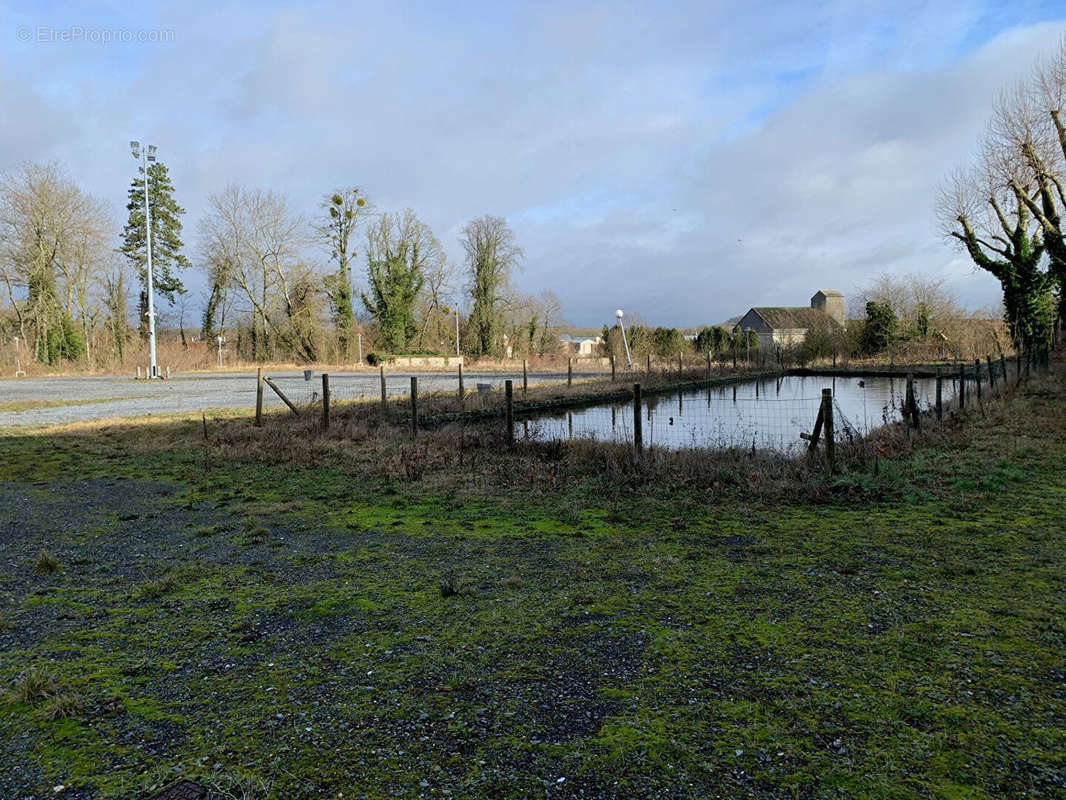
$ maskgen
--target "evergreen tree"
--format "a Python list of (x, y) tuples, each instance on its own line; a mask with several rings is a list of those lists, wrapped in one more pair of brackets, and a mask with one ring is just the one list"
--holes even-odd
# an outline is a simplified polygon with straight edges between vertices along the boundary
[[(182, 293), (186, 290), (176, 270), (188, 268), (189, 262), (181, 252), (183, 245), (181, 238), (182, 226), (181, 217), (186, 211), (174, 200), (174, 189), (164, 163), (156, 161), (148, 164), (148, 190), (152, 228), (151, 234), (154, 293), (165, 298), (173, 306), (176, 293)], [(139, 293), (140, 303), (139, 324), (143, 336), (147, 330), (147, 270), (143, 167), (139, 167), (137, 176), (131, 183), (128, 193), (128, 220), (124, 230), (121, 251), (136, 269), (141, 289)]]
[(886, 303), (870, 301), (866, 305), (866, 318), (861, 337), (861, 348), (863, 353), (867, 355), (873, 355), (887, 350), (895, 339), (898, 321), (890, 306)]

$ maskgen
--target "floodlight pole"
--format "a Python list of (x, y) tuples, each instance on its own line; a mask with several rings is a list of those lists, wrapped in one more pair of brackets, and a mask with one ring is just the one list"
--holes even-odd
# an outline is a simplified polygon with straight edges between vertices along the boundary
[(627, 368), (632, 370), (632, 364), (630, 352), (624, 327), (622, 320), (623, 318), (623, 311), (619, 308), (616, 313), (623, 340), (624, 348), (626, 359)]
[(149, 378), (159, 377), (158, 372), (156, 352), (156, 336), (154, 302), (154, 283), (151, 242), (151, 222), (148, 177), (148, 161), (155, 161), (155, 145), (147, 145), (142, 149), (138, 142), (131, 142), (131, 148), (135, 158), (140, 158), (144, 173), (144, 192), (146, 240), (148, 322), (149, 332)]

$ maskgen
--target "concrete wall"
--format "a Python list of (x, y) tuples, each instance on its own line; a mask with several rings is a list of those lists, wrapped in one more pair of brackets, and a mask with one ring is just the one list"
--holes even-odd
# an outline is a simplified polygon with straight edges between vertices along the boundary
[(845, 299), (843, 294), (829, 290), (819, 290), (811, 299), (811, 307), (817, 309), (821, 310), (834, 319), (842, 326), (845, 324)]

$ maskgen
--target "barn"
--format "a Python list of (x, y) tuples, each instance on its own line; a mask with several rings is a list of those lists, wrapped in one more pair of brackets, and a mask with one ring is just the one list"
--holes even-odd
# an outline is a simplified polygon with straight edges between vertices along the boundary
[(753, 307), (739, 320), (734, 328), (735, 333), (750, 330), (758, 334), (760, 347), (767, 349), (785, 348), (802, 344), (811, 328), (843, 326), (845, 321), (844, 294), (834, 290), (820, 290), (812, 296), (809, 306), (797, 307)]

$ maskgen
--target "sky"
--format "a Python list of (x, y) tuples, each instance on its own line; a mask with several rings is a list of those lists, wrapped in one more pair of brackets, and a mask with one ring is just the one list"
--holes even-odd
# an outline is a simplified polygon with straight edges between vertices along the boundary
[(119, 231), (127, 187), (136, 170), (128, 141), (156, 143), (184, 208), (186, 250), (195, 268), (185, 279), (197, 306), (205, 295), (196, 235), (209, 196), (231, 183), (279, 191), (297, 212), (313, 219), (324, 193), (358, 185), (381, 211), (412, 209), (433, 229), (452, 261), (462, 264), (461, 227), (485, 213), (506, 217), (526, 255), (514, 281), (524, 292), (554, 291), (570, 324), (599, 326), (620, 307), (654, 325), (691, 326), (720, 322), (757, 305), (805, 305), (817, 288), (838, 289), (851, 297), (880, 272), (937, 275), (968, 309), (994, 308), (999, 285), (944, 238), (933, 212), (937, 190), (949, 172), (972, 156), (996, 95), (1030, 73), (1035, 58), (1055, 47), (1066, 30), (1066, 2), (716, 2), (523, 2), (239, 3), (226, 0), (153, 3), (0, 3), (0, 174), (29, 161), (61, 161), (82, 188), (112, 203)]

